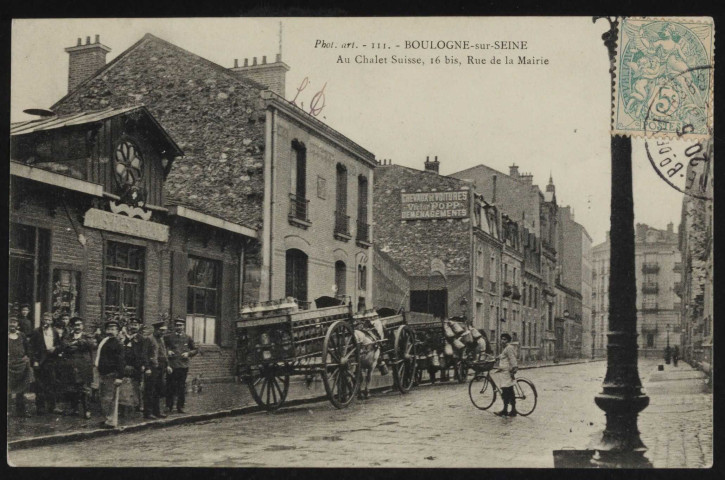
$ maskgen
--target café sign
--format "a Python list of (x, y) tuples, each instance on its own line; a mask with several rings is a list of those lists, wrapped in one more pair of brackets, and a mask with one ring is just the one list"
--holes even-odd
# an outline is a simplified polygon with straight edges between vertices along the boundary
[(160, 242), (167, 242), (169, 237), (169, 227), (165, 225), (140, 219), (92, 208), (85, 213), (84, 226), (91, 228), (99, 229)]
[(424, 192), (419, 192), (411, 193), (401, 192), (401, 218), (405, 220), (422, 219), (434, 219), (465, 218), (469, 216), (469, 190), (462, 190), (460, 191)]

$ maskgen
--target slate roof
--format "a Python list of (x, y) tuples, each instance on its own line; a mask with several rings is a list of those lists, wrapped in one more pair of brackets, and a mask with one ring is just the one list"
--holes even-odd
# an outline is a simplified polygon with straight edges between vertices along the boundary
[(265, 88), (256, 82), (238, 77), (227, 69), (210, 61), (150, 34), (144, 37), (51, 107), (58, 115), (108, 108), (122, 108), (143, 104), (185, 152), (185, 156), (175, 160), (165, 185), (166, 204), (181, 204), (210, 215), (255, 229), (262, 224), (264, 132), (265, 108), (259, 92)]

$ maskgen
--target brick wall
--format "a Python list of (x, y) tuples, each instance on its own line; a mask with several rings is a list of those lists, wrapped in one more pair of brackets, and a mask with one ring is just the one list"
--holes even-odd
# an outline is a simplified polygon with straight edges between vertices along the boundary
[(70, 53), (69, 64), (68, 89), (69, 92), (75, 88), (81, 83), (92, 76), (96, 72), (106, 64), (106, 52), (99, 47), (95, 47), (91, 46), (90, 48)]
[(231, 69), (235, 74), (241, 77), (253, 80), (267, 87), (272, 91), (284, 97), (286, 96), (285, 86), (286, 72), (286, 68), (281, 65), (269, 64), (265, 67), (256, 67), (252, 69), (244, 69), (244, 66), (239, 69)]

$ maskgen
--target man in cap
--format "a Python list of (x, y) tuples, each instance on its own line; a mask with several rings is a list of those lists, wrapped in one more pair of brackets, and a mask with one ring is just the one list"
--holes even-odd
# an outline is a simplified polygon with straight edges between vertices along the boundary
[(81, 414), (86, 418), (91, 418), (90, 403), (91, 384), (93, 380), (93, 362), (92, 351), (96, 346), (96, 342), (93, 337), (85, 333), (83, 319), (75, 316), (70, 322), (72, 330), (62, 341), (64, 358), (68, 365), (68, 376), (66, 380), (70, 398), (71, 415), (78, 415), (78, 406), (80, 402), (82, 409)]
[(122, 341), (124, 348), (124, 355), (125, 361), (124, 376), (126, 379), (121, 387), (120, 396), (120, 404), (129, 410), (140, 408), (140, 386), (142, 378), (146, 369), (147, 362), (144, 353), (144, 341), (140, 333), (141, 322), (139, 318), (134, 316), (129, 319), (127, 326), (127, 335)]
[(15, 394), (15, 403), (16, 415), (20, 417), (28, 417), (29, 415), (26, 410), (25, 397), (25, 393), (33, 379), (32, 370), (30, 364), (30, 346), (24, 334), (19, 329), (20, 322), (17, 316), (14, 315), (9, 317), (8, 322), (8, 404), (10, 404), (10, 395)]
[(57, 385), (56, 374), (56, 367), (61, 351), (61, 339), (58, 333), (52, 326), (53, 317), (49, 311), (43, 314), (41, 325), (38, 329), (34, 330), (30, 338), (32, 366), (34, 370), (36, 383), (36, 406), (38, 414), (43, 414), (46, 410), (58, 414), (63, 412), (56, 408)]
[(31, 334), (34, 328), (32, 319), (30, 317), (30, 305), (26, 303), (22, 303), (20, 307), (19, 329), (28, 339)]
[(168, 378), (166, 397), (166, 405), (168, 413), (173, 410), (174, 400), (175, 396), (177, 400), (176, 408), (178, 413), (184, 413), (185, 400), (186, 380), (189, 368), (190, 358), (196, 355), (198, 351), (192, 338), (185, 334), (185, 319), (182, 317), (177, 317), (174, 321), (174, 333), (168, 334), (163, 338), (166, 345), (169, 361), (169, 365), (173, 370)]
[(149, 419), (164, 418), (168, 415), (161, 412), (160, 405), (160, 398), (164, 393), (163, 388), (166, 376), (172, 372), (172, 368), (168, 364), (168, 356), (166, 347), (163, 337), (167, 334), (168, 328), (165, 321), (162, 320), (153, 324), (154, 331), (152, 336), (144, 338), (145, 357), (148, 362), (145, 373), (144, 406), (144, 417)]
[(110, 319), (104, 324), (105, 336), (99, 343), (94, 362), (99, 372), (99, 382), (100, 400), (102, 413), (105, 417), (105, 421), (101, 422), (101, 427), (106, 428), (114, 428), (115, 421), (113, 417), (115, 389), (121, 385), (125, 366), (124, 348), (117, 337), (119, 332), (119, 322), (114, 319)]

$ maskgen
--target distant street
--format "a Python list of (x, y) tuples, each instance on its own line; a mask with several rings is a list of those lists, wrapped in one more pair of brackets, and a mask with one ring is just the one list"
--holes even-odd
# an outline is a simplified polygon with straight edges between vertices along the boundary
[[(539, 392), (539, 404), (531, 417), (499, 418), (492, 414), (500, 404), (483, 413), (469, 403), (467, 385), (450, 384), (419, 388), (404, 396), (394, 393), (378, 394), (345, 410), (336, 410), (327, 402), (283, 410), (274, 414), (262, 413), (102, 438), (90, 441), (9, 452), (10, 463), (20, 466), (122, 466), (132, 451), (135, 466), (269, 467), (276, 466), (317, 467), (553, 467), (552, 450), (567, 447), (583, 448), (604, 429), (604, 415), (594, 404), (593, 397), (600, 390), (606, 366), (603, 362), (526, 370), (519, 375), (534, 380)], [(655, 361), (642, 361), (639, 369), (652, 402), (639, 419), (642, 438), (656, 467), (701, 467), (712, 463), (712, 395), (704, 392), (702, 379), (685, 364), (663, 377), (657, 375)]]

